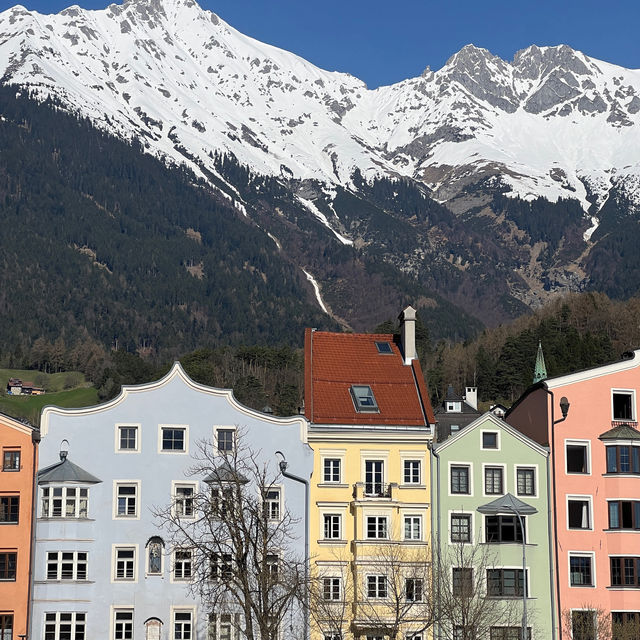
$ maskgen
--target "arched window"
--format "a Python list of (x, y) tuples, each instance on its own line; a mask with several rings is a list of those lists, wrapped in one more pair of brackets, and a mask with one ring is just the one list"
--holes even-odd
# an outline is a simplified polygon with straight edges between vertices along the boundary
[(161, 640), (162, 627), (163, 625), (162, 621), (157, 618), (149, 618), (145, 623), (145, 640)]
[(147, 556), (146, 571), (147, 575), (162, 575), (164, 551), (164, 542), (160, 537), (154, 536), (149, 539), (146, 544)]

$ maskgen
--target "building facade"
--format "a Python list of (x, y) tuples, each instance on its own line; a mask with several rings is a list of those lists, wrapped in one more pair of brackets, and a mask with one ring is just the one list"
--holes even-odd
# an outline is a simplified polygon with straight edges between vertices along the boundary
[[(253, 463), (278, 479), (269, 496), (270, 514), (277, 518), (286, 510), (298, 524), (286, 550), (274, 549), (274, 555), (283, 552), (305, 556), (305, 486), (278, 474), (279, 460), (286, 459), (290, 474), (309, 479), (314, 457), (306, 442), (306, 420), (300, 416), (283, 419), (253, 411), (237, 403), (231, 391), (211, 388), (193, 382), (177, 362), (163, 380), (123, 389), (118, 397), (103, 405), (74, 410), (47, 407), (43, 410), (34, 567), (32, 637), (40, 639), (177, 640), (231, 639), (239, 637), (239, 619), (224, 610), (216, 611), (189, 589), (198, 561), (189, 547), (172, 547), (160, 513), (169, 513), (186, 521), (199, 518), (197, 496), (208, 494), (211, 477), (192, 470), (199, 467), (205, 446), (221, 457), (242, 443), (250, 448)], [(223, 463), (212, 474), (222, 475)], [(291, 637), (283, 630), (283, 639)]]
[[(526, 611), (527, 639), (546, 640), (555, 638), (550, 574), (551, 546), (549, 525), (547, 472), (548, 450), (526, 437), (491, 413), (486, 413), (471, 424), (432, 448), (432, 462), (434, 563), (439, 567), (439, 596), (442, 609), (437, 638), (489, 638), (493, 640), (520, 640), (524, 606)], [(468, 602), (461, 598), (467, 589)]]
[(528, 436), (551, 448), (555, 545), (555, 575), (561, 638), (613, 637), (626, 639), (640, 637), (640, 442), (637, 399), (640, 386), (640, 349), (625, 354), (619, 362), (543, 381), (531, 387), (507, 413), (506, 420)]
[(14, 639), (29, 632), (28, 620), (29, 614), (32, 527), (34, 477), (37, 460), (37, 446), (39, 439), (39, 432), (31, 427), (7, 416), (0, 415), (0, 445), (2, 456), (2, 467), (0, 471), (0, 638)]
[(390, 334), (339, 334), (307, 330), (305, 340), (305, 414), (310, 421), (309, 442), (315, 453), (310, 510), (311, 571), (315, 590), (312, 636), (313, 640), (405, 638), (427, 639), (433, 599), (430, 590), (430, 480), (428, 449), (434, 426), (433, 413), (415, 349), (414, 331), (415, 313), (410, 307), (402, 315), (402, 338), (397, 344)]

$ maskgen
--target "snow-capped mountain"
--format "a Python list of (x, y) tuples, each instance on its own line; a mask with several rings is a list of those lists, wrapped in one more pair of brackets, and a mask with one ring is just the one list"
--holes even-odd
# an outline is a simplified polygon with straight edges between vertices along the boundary
[(519, 52), (510, 63), (470, 44), (454, 55), (439, 72), (427, 69), (420, 77), (372, 90), (350, 75), (324, 71), (293, 54), (244, 36), (212, 13), (201, 9), (193, 0), (129, 0), (99, 11), (86, 11), (74, 5), (57, 15), (42, 15), (17, 6), (0, 14), (0, 67), (5, 82), (19, 84), (56, 97), (109, 130), (123, 137), (141, 136), (150, 152), (212, 170), (211, 151), (229, 152), (257, 172), (348, 185), (354, 168), (366, 175), (399, 175), (413, 178), (428, 186), (440, 201), (448, 201), (473, 180), (494, 176), (520, 197), (577, 198), (587, 210), (592, 202), (603, 203), (614, 184), (639, 204), (640, 72), (597, 61), (566, 46), (541, 48), (534, 46)]

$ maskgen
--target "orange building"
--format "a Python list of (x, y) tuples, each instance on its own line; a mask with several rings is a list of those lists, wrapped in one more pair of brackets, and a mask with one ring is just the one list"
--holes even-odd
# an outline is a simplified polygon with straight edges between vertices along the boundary
[(1, 450), (0, 493), (0, 639), (17, 639), (22, 635), (27, 635), (29, 613), (34, 472), (37, 467), (37, 444), (39, 440), (39, 431), (7, 416), (0, 414), (0, 446)]

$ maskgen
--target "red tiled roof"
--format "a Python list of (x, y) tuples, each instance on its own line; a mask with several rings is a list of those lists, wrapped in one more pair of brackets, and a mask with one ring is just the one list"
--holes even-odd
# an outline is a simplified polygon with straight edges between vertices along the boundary
[[(392, 334), (344, 334), (307, 330), (305, 334), (305, 415), (311, 421), (318, 424), (398, 425), (417, 426), (436, 423), (419, 362), (415, 359), (411, 365), (405, 365), (400, 349), (394, 342)], [(357, 412), (350, 392), (351, 385), (370, 385), (380, 412)], [(375, 342), (390, 342), (392, 350), (392, 355), (379, 354)]]

